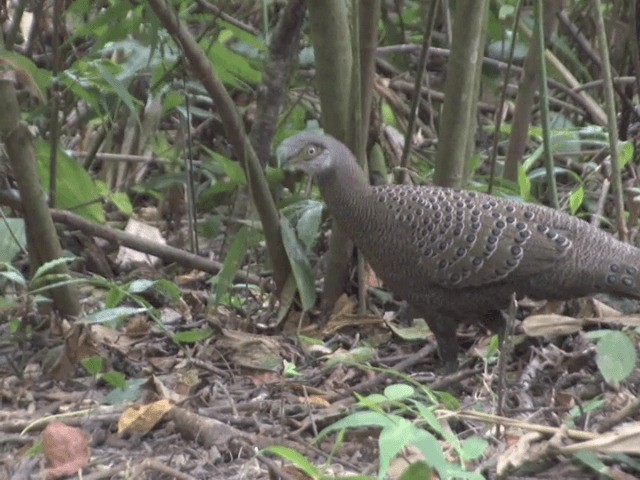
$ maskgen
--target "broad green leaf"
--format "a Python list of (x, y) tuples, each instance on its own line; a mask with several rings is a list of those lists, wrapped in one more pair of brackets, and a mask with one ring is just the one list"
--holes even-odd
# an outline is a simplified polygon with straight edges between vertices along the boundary
[(285, 249), (289, 258), (293, 274), (299, 291), (303, 309), (306, 311), (310, 310), (315, 304), (316, 299), (315, 282), (314, 275), (303, 247), (296, 236), (294, 231), (286, 217), (281, 216), (281, 228), (283, 241)]
[(637, 355), (634, 343), (630, 339), (627, 335), (619, 331), (611, 331), (600, 339), (597, 345), (596, 354), (596, 362), (601, 373), (606, 381), (614, 383), (625, 380), (633, 371), (637, 362)]
[(267, 51), (267, 46), (263, 39), (231, 23), (224, 20), (218, 16), (215, 16), (215, 21), (221, 26), (230, 31), (233, 35), (235, 37), (242, 42), (258, 50), (263, 51)]
[(419, 414), (421, 419), (434, 431), (439, 434), (443, 434), (444, 431), (433, 410), (438, 406), (435, 405), (429, 406), (420, 401), (412, 400), (412, 402)]
[(240, 267), (245, 256), (250, 243), (250, 231), (248, 227), (242, 227), (235, 236), (228, 249), (223, 265), (222, 269), (219, 273), (213, 280), (216, 284), (215, 293), (216, 304), (220, 303), (228, 292), (234, 277)]
[(569, 204), (571, 215), (575, 215), (576, 213), (582, 205), (584, 200), (584, 190), (582, 186), (580, 186), (572, 192), (569, 198)]
[(338, 364), (360, 364), (376, 358), (376, 353), (375, 349), (365, 346), (352, 348), (351, 350), (344, 352), (337, 352), (330, 355), (327, 360), (326, 365), (328, 367)]
[(102, 197), (104, 197), (113, 203), (120, 212), (127, 216), (131, 216), (133, 212), (133, 206), (127, 193), (125, 192), (111, 192), (108, 188), (105, 182), (96, 179), (95, 183), (97, 190)]
[(120, 286), (116, 285), (112, 285), (109, 289), (105, 298), (105, 304), (106, 308), (114, 308), (121, 304), (127, 297), (126, 293)]
[(360, 398), (358, 403), (363, 406), (367, 407), (372, 406), (383, 403), (388, 403), (389, 399), (384, 395), (375, 393), (365, 396), (367, 397)]
[[(378, 478), (386, 478), (391, 462), (405, 447), (411, 443), (411, 439), (414, 437), (416, 428), (412, 423), (405, 419), (397, 416), (396, 420), (393, 424), (382, 429), (378, 440), (379, 448), (379, 463)], [(439, 447), (436, 440), (435, 444)]]
[(21, 250), (26, 249), (26, 237), (25, 233), (24, 220), (20, 218), (2, 218), (0, 221), (0, 263), (5, 262), (11, 262), (14, 258)]
[(382, 114), (383, 122), (391, 126), (396, 126), (397, 123), (394, 112), (390, 105), (386, 102), (383, 101), (381, 105), (381, 110)]
[(101, 379), (112, 387), (115, 388), (125, 389), (127, 385), (127, 382), (125, 377), (122, 373), (114, 371), (105, 373), (101, 377)]
[[(68, 209), (90, 220), (103, 224), (105, 220), (104, 212), (100, 201), (101, 197), (97, 188), (93, 181), (84, 169), (73, 159), (59, 149), (57, 157), (57, 181), (56, 204), (58, 208)], [(50, 172), (49, 166), (50, 154), (50, 145), (43, 140), (37, 140), (37, 151), (38, 169), (42, 187), (46, 192), (49, 186)]]
[(197, 343), (205, 340), (209, 338), (213, 335), (213, 331), (209, 327), (204, 329), (196, 330), (191, 330), (179, 332), (173, 335), (172, 339), (178, 343), (191, 344)]
[(12, 70), (19, 70), (28, 74), (27, 90), (34, 96), (39, 96), (42, 100), (46, 102), (47, 89), (52, 83), (53, 78), (50, 71), (38, 68), (30, 59), (22, 55), (2, 49), (0, 55), (6, 63), (10, 64)]
[(133, 206), (128, 195), (124, 192), (115, 192), (111, 194), (110, 193), (109, 198), (122, 214), (129, 216), (133, 214)]
[(304, 245), (307, 252), (312, 248), (320, 233), (320, 229), (322, 218), (322, 214), (324, 207), (323, 202), (311, 201), (307, 203), (308, 207), (303, 212), (296, 224), (296, 230), (300, 239)]
[(428, 464), (438, 471), (441, 478), (448, 478), (447, 472), (451, 469), (452, 465), (447, 462), (444, 453), (440, 444), (434, 435), (427, 431), (422, 429), (415, 428), (407, 433), (410, 433), (409, 443), (415, 446), (420, 450)]
[(624, 168), (627, 164), (633, 160), (634, 154), (634, 142), (629, 141), (619, 142), (619, 157), (620, 169)]
[(422, 480), (429, 479), (433, 478), (433, 470), (423, 461), (418, 461), (411, 464), (405, 469), (401, 475), (399, 480)]
[(462, 450), (464, 454), (464, 461), (470, 461), (478, 459), (485, 453), (489, 445), (486, 440), (475, 435), (474, 435), (462, 441)]
[[(116, 2), (107, 8), (101, 9), (98, 15), (93, 16), (91, 20), (84, 22), (79, 22), (77, 26), (73, 29), (72, 34), (69, 40), (89, 36), (95, 38), (111, 29), (116, 25), (121, 24), (124, 19), (130, 14), (131, 6), (128, 2)], [(82, 6), (86, 6), (84, 2), (72, 2), (72, 4), (78, 4), (75, 8)]]
[(99, 356), (94, 356), (86, 358), (81, 360), (81, 364), (90, 375), (95, 376), (101, 373), (104, 365), (103, 359)]
[(155, 289), (160, 292), (167, 296), (174, 302), (179, 301), (181, 296), (181, 292), (178, 286), (174, 283), (166, 279), (160, 279), (155, 282)]
[(201, 45), (207, 54), (208, 58), (215, 67), (217, 75), (225, 85), (238, 88), (245, 90), (249, 89), (250, 85), (255, 85), (260, 83), (262, 77), (261, 72), (253, 68), (244, 57), (231, 51), (223, 44), (217, 41), (213, 43), (208, 39)]
[(344, 429), (357, 428), (369, 428), (373, 427), (382, 428), (392, 427), (396, 425), (396, 421), (392, 420), (389, 415), (381, 413), (368, 411), (356, 412), (347, 416), (328, 426), (319, 433), (316, 440), (320, 440), (324, 438), (329, 434), (333, 432), (340, 431)]
[(224, 172), (229, 178), (234, 185), (246, 185), (246, 178), (243, 170), (239, 163), (228, 158), (220, 154), (207, 149), (207, 151), (215, 162), (220, 165)]
[(412, 386), (405, 384), (395, 384), (387, 386), (384, 390), (384, 395), (390, 400), (394, 400), (396, 401), (403, 400), (412, 396), (416, 393), (414, 388)]
[(129, 293), (138, 294), (150, 290), (154, 286), (155, 282), (151, 280), (145, 279), (139, 279), (132, 281), (128, 288)]
[(11, 282), (21, 286), (26, 287), (27, 283), (26, 279), (18, 272), (12, 271), (0, 271), (0, 276)]
[(102, 77), (111, 87), (112, 91), (125, 105), (127, 107), (132, 118), (138, 120), (138, 111), (133, 98), (126, 85), (114, 75), (112, 74), (110, 70), (106, 68), (100, 63), (96, 63), (95, 67)]
[(135, 402), (141, 396), (141, 388), (147, 381), (146, 377), (141, 379), (134, 379), (127, 381), (124, 388), (116, 388), (113, 390), (102, 399), (102, 403), (108, 405), (127, 404)]

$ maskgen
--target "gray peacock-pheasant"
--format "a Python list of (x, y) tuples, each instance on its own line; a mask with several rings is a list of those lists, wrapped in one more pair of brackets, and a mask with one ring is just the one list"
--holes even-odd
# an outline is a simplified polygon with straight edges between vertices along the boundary
[(331, 215), (364, 255), (376, 273), (390, 290), (424, 316), (437, 341), (440, 357), (449, 372), (457, 366), (456, 328), (461, 323), (481, 323), (500, 334), (505, 324), (499, 311), (507, 306), (512, 293), (537, 299), (569, 299), (602, 292), (640, 299), (640, 249), (624, 243), (583, 221), (547, 207), (523, 203), (475, 192), (428, 186), (387, 185), (373, 187), (347, 147), (332, 137), (302, 132), (284, 141), (277, 150), (284, 165), (307, 172), (316, 182)]

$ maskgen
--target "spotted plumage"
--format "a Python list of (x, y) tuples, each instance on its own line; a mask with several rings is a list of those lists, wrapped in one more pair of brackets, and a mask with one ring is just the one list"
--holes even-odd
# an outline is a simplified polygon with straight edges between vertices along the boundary
[(437, 340), (441, 357), (450, 370), (457, 362), (456, 326), (460, 323), (480, 322), (495, 330), (503, 330), (503, 321), (497, 312), (506, 307), (513, 292), (534, 298), (567, 299), (601, 291), (640, 299), (640, 250), (622, 242), (583, 221), (549, 208), (474, 192), (429, 186), (386, 185), (371, 186), (349, 150), (341, 143), (329, 136), (302, 133), (285, 140), (278, 150), (285, 163), (310, 174), (317, 183), (332, 216), (363, 253), (377, 274), (394, 293), (405, 300), (426, 319)]

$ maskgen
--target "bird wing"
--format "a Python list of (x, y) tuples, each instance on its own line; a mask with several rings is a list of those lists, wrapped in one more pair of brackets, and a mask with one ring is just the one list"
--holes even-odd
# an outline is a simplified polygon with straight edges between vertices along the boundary
[(396, 225), (393, 231), (406, 233), (405, 248), (413, 253), (405, 256), (416, 259), (412, 267), (417, 269), (417, 276), (432, 284), (449, 288), (461, 288), (482, 286), (525, 279), (545, 271), (567, 255), (571, 248), (570, 232), (548, 227), (545, 218), (551, 211), (542, 207), (497, 198), (475, 192), (426, 187), (384, 186), (376, 188), (378, 200), (388, 211), (390, 221)]

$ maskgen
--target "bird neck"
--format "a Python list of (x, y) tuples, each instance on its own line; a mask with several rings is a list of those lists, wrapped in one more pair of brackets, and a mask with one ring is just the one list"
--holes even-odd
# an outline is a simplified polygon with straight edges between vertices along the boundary
[(354, 211), (361, 201), (365, 200), (371, 188), (366, 175), (353, 158), (348, 161), (341, 162), (338, 166), (318, 176), (316, 180), (331, 214), (335, 217), (341, 217)]

